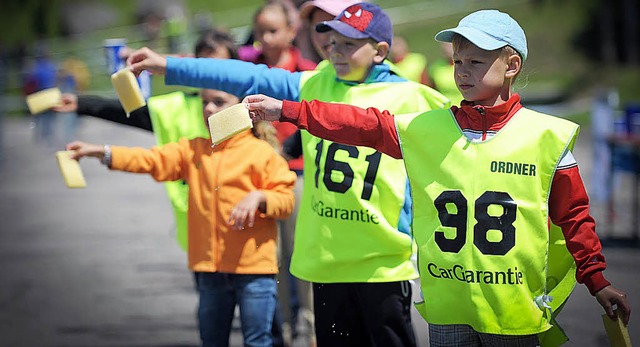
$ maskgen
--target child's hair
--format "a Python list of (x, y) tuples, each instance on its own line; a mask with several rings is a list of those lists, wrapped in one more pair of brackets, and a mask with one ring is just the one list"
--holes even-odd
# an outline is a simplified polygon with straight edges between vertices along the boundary
[(267, 0), (262, 6), (257, 9), (254, 15), (253, 21), (254, 23), (257, 21), (257, 17), (261, 14), (266, 10), (272, 8), (280, 10), (284, 15), (287, 21), (288, 26), (298, 30), (300, 25), (299, 13), (295, 6), (291, 1), (287, 0)]
[(263, 140), (267, 142), (279, 153), (281, 153), (281, 145), (277, 137), (277, 131), (274, 126), (270, 122), (266, 121), (258, 121), (253, 124), (252, 131), (255, 137), (259, 139)]
[(208, 29), (202, 33), (195, 46), (195, 55), (198, 56), (202, 55), (205, 51), (214, 51), (220, 47), (225, 47), (228, 51), (231, 59), (238, 59), (238, 49), (232, 36), (229, 32), (219, 28), (214, 29)]
[[(454, 34), (452, 41), (451, 43), (459, 49), (468, 47), (469, 45), (473, 45), (473, 43), (460, 34)], [(509, 56), (517, 54), (522, 58), (522, 55), (509, 45), (500, 48), (500, 57), (504, 59), (508, 58)]]

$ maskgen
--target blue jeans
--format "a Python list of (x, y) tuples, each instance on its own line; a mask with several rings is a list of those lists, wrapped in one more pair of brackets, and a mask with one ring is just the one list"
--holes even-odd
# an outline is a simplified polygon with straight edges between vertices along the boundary
[(236, 304), (239, 305), (241, 326), (245, 346), (266, 347), (272, 347), (272, 335), (271, 331), (276, 302), (276, 281), (274, 275), (258, 275), (196, 272), (197, 289), (199, 294), (198, 316), (201, 341), (203, 347), (227, 347), (229, 343), (229, 337)]

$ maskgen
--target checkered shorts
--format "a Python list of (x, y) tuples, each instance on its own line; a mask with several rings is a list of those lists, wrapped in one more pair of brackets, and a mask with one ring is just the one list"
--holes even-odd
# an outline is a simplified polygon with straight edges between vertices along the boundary
[(431, 347), (525, 347), (539, 347), (539, 343), (537, 335), (503, 335), (479, 333), (474, 330), (468, 325), (441, 325), (429, 324), (429, 341)]

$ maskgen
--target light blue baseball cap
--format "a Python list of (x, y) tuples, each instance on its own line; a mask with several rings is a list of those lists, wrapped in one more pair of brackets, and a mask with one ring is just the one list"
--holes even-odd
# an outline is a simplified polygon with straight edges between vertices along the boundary
[(525, 33), (518, 23), (508, 14), (495, 10), (479, 10), (468, 15), (461, 19), (457, 27), (440, 31), (435, 36), (435, 41), (446, 42), (451, 42), (455, 33), (461, 35), (478, 47), (485, 50), (495, 50), (508, 45), (515, 49), (521, 56), (523, 60), (526, 60), (528, 51)]

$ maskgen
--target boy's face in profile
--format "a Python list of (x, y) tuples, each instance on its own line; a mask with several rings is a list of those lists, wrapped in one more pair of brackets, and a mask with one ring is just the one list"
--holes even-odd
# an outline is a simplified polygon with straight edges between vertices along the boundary
[(331, 48), (329, 58), (336, 71), (337, 76), (341, 79), (349, 81), (360, 82), (364, 81), (373, 65), (381, 63), (387, 54), (385, 50), (385, 56), (380, 55), (375, 43), (370, 38), (362, 39), (354, 39), (348, 38), (333, 31), (330, 36)]
[(203, 106), (203, 114), (205, 123), (208, 127), (208, 118), (212, 115), (223, 110), (240, 102), (240, 100), (236, 96), (222, 91), (210, 89), (202, 89), (200, 93), (201, 95)]
[(467, 101), (473, 102), (477, 105), (492, 106), (505, 102), (509, 97), (510, 79), (507, 78), (509, 69), (509, 59), (506, 59), (501, 49), (490, 51), (484, 50), (467, 41), (468, 42), (454, 43), (453, 49), (454, 76), (456, 84), (461, 93)]

